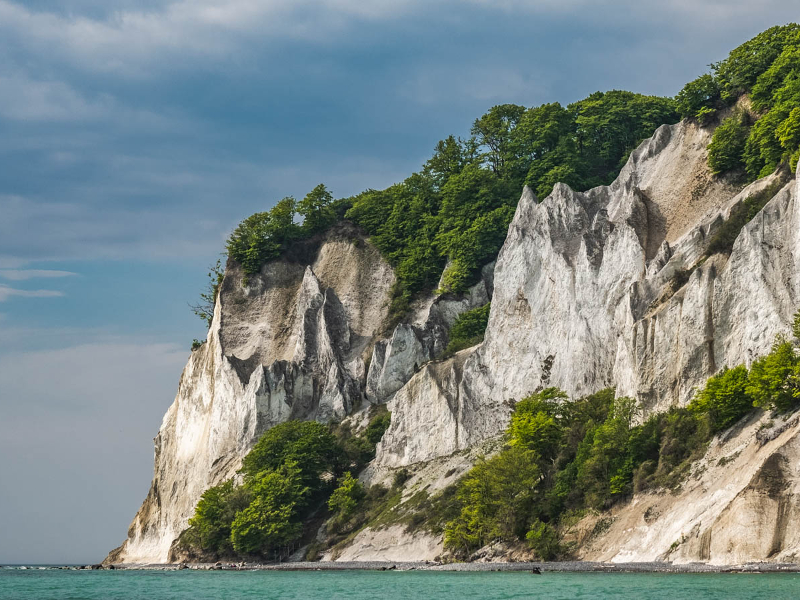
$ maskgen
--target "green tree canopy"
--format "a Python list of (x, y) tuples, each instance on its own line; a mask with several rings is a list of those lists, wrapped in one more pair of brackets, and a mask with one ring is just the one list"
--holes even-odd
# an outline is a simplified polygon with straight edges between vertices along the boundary
[(247, 507), (237, 513), (231, 527), (231, 539), (234, 550), (244, 554), (266, 554), (272, 550), (293, 541), (301, 531), (300, 512), (310, 492), (309, 488), (303, 485), (302, 471), (296, 462), (288, 460), (276, 470), (265, 470), (252, 477), (246, 484), (254, 498)]
[(319, 184), (300, 201), (297, 204), (297, 211), (304, 217), (303, 228), (310, 233), (315, 233), (323, 230), (332, 224), (336, 220), (336, 216), (333, 206), (333, 197), (324, 184)]
[(747, 393), (746, 388), (748, 381), (748, 371), (744, 365), (740, 365), (731, 369), (725, 367), (723, 371), (709, 379), (703, 389), (698, 392), (690, 405), (691, 409), (707, 414), (715, 432), (726, 429), (735, 423), (743, 416), (753, 409), (753, 398)]
[(320, 476), (326, 472), (336, 473), (341, 469), (343, 462), (343, 453), (336, 439), (327, 426), (317, 422), (292, 420), (277, 425), (267, 431), (243, 460), (241, 471), (249, 478), (253, 478), (265, 471), (274, 471), (291, 461), (298, 466), (300, 480), (312, 490), (320, 489), (321, 485)]

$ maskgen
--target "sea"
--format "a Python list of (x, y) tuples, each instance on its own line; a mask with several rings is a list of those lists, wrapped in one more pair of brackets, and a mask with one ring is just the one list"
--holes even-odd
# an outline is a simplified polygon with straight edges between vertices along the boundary
[(642, 599), (696, 600), (721, 598), (727, 600), (773, 599), (800, 599), (800, 573), (712, 573), (692, 574), (638, 573), (579, 573), (545, 572), (540, 575), (524, 572), (340, 571), (165, 571), (143, 570), (86, 571), (0, 567), (0, 598), (11, 600), (132, 600), (279, 599), (326, 600), (411, 599), (416, 598), (436, 600), (499, 599)]

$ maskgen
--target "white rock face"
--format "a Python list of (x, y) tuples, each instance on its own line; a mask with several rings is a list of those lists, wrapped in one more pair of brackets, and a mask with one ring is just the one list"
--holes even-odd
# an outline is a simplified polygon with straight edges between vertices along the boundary
[(693, 466), (693, 474), (682, 484), (679, 494), (651, 493), (636, 495), (632, 501), (616, 508), (606, 518), (611, 523), (601, 535), (582, 541), (580, 553), (581, 559), (616, 562), (643, 562), (667, 560), (677, 563), (702, 562), (719, 565), (728, 565), (759, 561), (796, 562), (800, 555), (800, 419), (796, 413), (775, 421), (769, 415), (761, 415), (736, 428), (724, 437), (713, 440), (705, 457)]
[(340, 553), (324, 555), (322, 561), (329, 561), (334, 560), (341, 561), (364, 562), (373, 561), (419, 561), (434, 560), (443, 553), (443, 545), (442, 536), (423, 532), (415, 534), (409, 534), (405, 532), (405, 525), (393, 525), (379, 530), (365, 529), (358, 534), (350, 545)]
[(800, 304), (800, 220), (795, 181), (789, 182), (739, 235), (729, 259), (719, 256), (700, 261), (710, 240), (734, 206), (775, 181), (774, 175), (739, 191), (708, 173), (706, 148), (711, 132), (686, 122), (662, 127), (636, 150), (614, 183), (581, 194), (559, 184), (541, 204), (527, 188), (522, 196), (494, 271), (494, 292), (485, 341), (460, 364), (461, 358), (419, 371), (389, 404), (393, 421), (378, 450), (377, 463), (394, 467), (430, 459), (471, 446), (504, 430), (513, 399), (518, 400), (544, 386), (558, 386), (575, 398), (613, 385), (619, 394), (637, 397), (648, 412), (688, 403), (697, 387), (724, 365), (734, 366), (767, 352), (776, 334), (789, 331), (792, 314)]
[(390, 400), (423, 365), (444, 351), (448, 342), (448, 331), (461, 313), (484, 305), (492, 299), (493, 287), (494, 262), (482, 268), (481, 280), (470, 288), (461, 298), (448, 294), (423, 299), (410, 322), (398, 325), (389, 339), (380, 341), (375, 344), (367, 376), (366, 393), (371, 402), (380, 403)]
[(106, 560), (131, 563), (168, 563), (171, 545), (185, 528), (199, 498), (207, 488), (232, 477), (259, 436), (271, 426), (289, 419), (314, 419), (325, 421), (343, 418), (363, 396), (364, 363), (388, 310), (388, 292), (395, 279), (392, 270), (373, 246), (368, 245), (353, 231), (346, 228), (332, 232), (313, 255), (310, 267), (299, 261), (281, 261), (268, 264), (258, 276), (250, 276), (247, 288), (241, 287), (242, 275), (234, 265), (228, 268), (206, 344), (193, 352), (182, 375), (176, 399), (167, 412), (155, 441), (155, 471), (151, 489), (128, 531), (128, 539)]

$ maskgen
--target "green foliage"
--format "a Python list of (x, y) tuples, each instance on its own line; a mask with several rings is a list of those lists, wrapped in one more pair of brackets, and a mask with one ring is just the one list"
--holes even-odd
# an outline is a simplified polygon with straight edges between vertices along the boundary
[(525, 537), (529, 545), (536, 555), (540, 560), (549, 561), (555, 560), (561, 557), (565, 552), (565, 548), (561, 541), (561, 537), (558, 531), (550, 524), (534, 519)]
[(247, 507), (250, 502), (249, 492), (243, 486), (235, 486), (231, 479), (219, 485), (210, 488), (204, 492), (199, 501), (194, 515), (189, 521), (190, 530), (194, 537), (195, 545), (205, 551), (213, 551), (228, 555), (232, 550), (231, 538), (231, 527), (237, 512)]
[[(216, 301), (220, 286), (224, 277), (225, 270), (222, 264), (222, 260), (218, 259), (215, 264), (210, 267), (207, 275), (208, 279), (206, 287), (200, 294), (200, 302), (195, 305), (190, 305), (192, 312), (204, 321), (209, 328), (213, 319)], [(194, 343), (192, 349), (195, 350)]]
[(676, 97), (676, 108), (682, 118), (697, 118), (704, 125), (715, 112), (720, 99), (720, 91), (718, 81), (710, 74), (704, 74), (691, 82), (687, 83)]
[[(800, 407), (800, 356), (792, 343), (778, 337), (770, 353), (754, 362), (749, 373), (745, 365), (723, 370), (709, 379), (687, 408), (674, 407), (664, 413), (651, 415), (644, 423), (634, 425), (638, 407), (630, 398), (616, 398), (612, 388), (572, 401), (558, 388), (547, 388), (516, 403), (506, 434), (507, 446), (491, 459), (481, 459), (459, 484), (457, 495), (459, 513), (445, 525), (445, 548), (461, 557), (497, 539), (512, 542), (525, 538), (538, 557), (548, 561), (569, 554), (559, 535), (566, 515), (589, 508), (604, 509), (633, 493), (655, 487), (672, 488), (679, 486), (693, 462), (702, 456), (713, 435), (736, 424), (757, 406), (785, 411)], [(800, 310), (794, 316), (793, 331), (800, 340)]]
[(191, 349), (193, 351), (195, 351), (199, 349), (205, 342), (205, 340), (202, 341), (195, 338), (192, 342)]
[[(230, 480), (208, 490), (203, 494), (187, 529), (181, 536), (181, 544), (191, 551), (201, 551), (221, 557), (237, 554), (268, 556), (286, 549), (298, 539), (303, 530), (303, 523), (321, 500), (325, 499), (331, 488), (329, 481), (341, 472), (345, 452), (327, 427), (315, 422), (289, 421), (276, 426), (265, 433), (253, 449), (243, 460), (244, 484), (238, 487)], [(322, 477), (327, 472), (329, 477)]]
[(302, 529), (300, 508), (302, 508), (310, 492), (309, 488), (303, 485), (301, 470), (294, 461), (288, 461), (276, 470), (263, 471), (252, 477), (246, 484), (253, 498), (248, 506), (238, 512), (231, 526), (231, 542), (235, 551), (244, 554), (265, 554), (292, 541), (299, 536)]
[(334, 223), (337, 217), (333, 204), (333, 197), (324, 184), (319, 184), (300, 201), (297, 204), (297, 212), (304, 217), (303, 230), (308, 234), (313, 234), (322, 231)]
[(735, 241), (739, 234), (746, 224), (753, 220), (763, 208), (777, 193), (785, 185), (786, 179), (782, 177), (760, 191), (753, 194), (737, 205), (731, 210), (728, 218), (713, 235), (705, 252), (705, 256), (710, 256), (719, 253), (730, 255)]
[[(392, 295), (390, 326), (402, 319), (416, 293), (433, 289), (441, 277), (443, 290), (460, 294), (476, 281), (482, 266), (494, 259), (503, 243), (523, 184), (528, 184), (541, 196), (547, 195), (558, 181), (582, 190), (613, 180), (630, 151), (659, 125), (677, 120), (673, 100), (616, 91), (594, 94), (565, 108), (556, 103), (527, 109), (517, 105), (496, 105), (474, 123), (470, 140), (450, 138), (440, 141), (421, 171), (383, 191), (369, 190), (348, 200), (352, 205), (345, 215), (370, 233), (372, 242), (395, 268), (397, 282)], [(449, 259), (449, 267), (442, 277), (442, 269)]]
[(382, 439), (383, 435), (390, 425), (391, 415), (384, 405), (377, 405), (372, 408), (374, 413), (365, 429), (357, 436), (352, 435), (349, 428), (339, 430), (338, 437), (347, 457), (349, 467), (358, 471), (375, 457), (376, 445)]
[[(226, 246), (229, 256), (241, 265), (247, 275), (257, 274), (265, 263), (280, 256), (294, 241), (312, 236), (322, 231), (343, 217), (353, 204), (350, 199), (335, 200), (324, 184), (319, 184), (298, 203), (293, 197), (287, 197), (278, 202), (271, 210), (253, 214), (240, 223), (228, 239)], [(296, 213), (304, 217), (302, 226), (295, 223)]]
[(753, 362), (746, 387), (746, 391), (753, 399), (755, 405), (764, 408), (773, 408), (779, 411), (787, 411), (796, 407), (800, 402), (800, 359), (793, 345), (784, 338), (779, 337), (775, 342), (769, 354), (758, 359)]
[(796, 340), (800, 341), (800, 310), (798, 310), (793, 316), (792, 331), (793, 335)]
[(229, 238), (226, 246), (229, 256), (240, 264), (246, 274), (255, 274), (259, 272), (264, 263), (276, 257), (294, 240), (300, 236), (300, 228), (293, 222), (297, 204), (293, 198), (287, 197), (280, 201), (269, 211), (256, 213), (242, 221)]
[(722, 103), (732, 104), (743, 94), (750, 94), (755, 115), (758, 119), (751, 128), (742, 115), (735, 115), (724, 122), (716, 132), (709, 148), (709, 165), (716, 174), (744, 167), (750, 181), (768, 175), (783, 161), (791, 161), (800, 150), (800, 73), (796, 67), (800, 62), (800, 27), (796, 23), (770, 28), (733, 50), (725, 60), (712, 65), (713, 74), (706, 74), (684, 87), (676, 100), (681, 115), (707, 120)]
[(558, 445), (563, 434), (563, 416), (561, 403), (567, 400), (566, 393), (556, 388), (547, 388), (524, 399), (516, 404), (507, 432), (508, 442), (511, 447), (520, 447), (534, 451), (539, 459), (543, 461), (553, 461), (558, 450)]
[(508, 445), (491, 459), (481, 459), (458, 486), (459, 513), (445, 527), (445, 548), (459, 556), (465, 556), (489, 542), (501, 540), (512, 542), (525, 539), (540, 559), (549, 560), (567, 555), (569, 549), (562, 544), (560, 530), (565, 516), (587, 508), (604, 509), (620, 499), (650, 487), (674, 487), (680, 484), (691, 463), (701, 456), (713, 434), (733, 424), (752, 409), (748, 396), (742, 396), (748, 370), (739, 366), (712, 378), (690, 408), (674, 408), (665, 413), (653, 415), (640, 425), (633, 425), (638, 409), (630, 398), (615, 398), (614, 389), (608, 389), (570, 402), (560, 389), (549, 388), (527, 397), (515, 405), (507, 432)]
[(707, 414), (714, 432), (726, 429), (731, 426), (752, 410), (753, 406), (753, 399), (746, 391), (748, 376), (747, 368), (743, 364), (732, 369), (724, 368), (722, 372), (710, 378), (703, 389), (699, 391), (688, 408), (694, 411)]
[(449, 335), (449, 342), (446, 350), (446, 354), (451, 354), (465, 348), (473, 346), (482, 341), (488, 322), (490, 307), (490, 303), (465, 312), (458, 316), (450, 330)]
[(715, 174), (719, 174), (744, 167), (743, 154), (749, 133), (749, 127), (745, 111), (737, 111), (726, 119), (722, 123), (714, 132), (712, 140), (708, 147), (708, 165)]
[(459, 487), (458, 496), (463, 506), (458, 518), (448, 523), (445, 529), (445, 546), (456, 553), (463, 555), (495, 539), (513, 539), (525, 534), (528, 518), (534, 498), (534, 492), (540, 481), (541, 473), (537, 465), (537, 459), (532, 451), (517, 447), (513, 447), (489, 459), (480, 459), (476, 465), (462, 481)]
[(359, 503), (365, 496), (365, 491), (357, 479), (353, 477), (351, 473), (347, 472), (341, 480), (339, 484), (330, 497), (328, 501), (328, 507), (333, 516), (334, 522), (340, 523), (346, 521), (352, 517)]
[(243, 460), (241, 470), (246, 478), (253, 478), (265, 471), (273, 471), (290, 462), (298, 465), (300, 481), (312, 491), (320, 490), (324, 484), (321, 479), (321, 475), (326, 472), (335, 473), (341, 470), (344, 459), (344, 453), (336, 438), (325, 425), (312, 421), (296, 421), (292, 420), (276, 425), (265, 433)]
[(762, 74), (766, 72), (787, 47), (795, 45), (800, 41), (800, 27), (796, 24), (790, 24), (783, 26), (775, 26), (761, 33), (733, 50), (725, 60), (712, 66), (724, 99), (731, 100), (752, 89)]

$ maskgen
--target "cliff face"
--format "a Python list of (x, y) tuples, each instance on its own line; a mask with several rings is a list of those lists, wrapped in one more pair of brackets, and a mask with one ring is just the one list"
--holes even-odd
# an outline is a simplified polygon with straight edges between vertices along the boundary
[[(346, 225), (330, 232), (314, 248), (270, 264), (243, 286), (241, 273), (231, 264), (223, 282), (207, 343), (193, 353), (156, 439), (155, 474), (151, 490), (130, 528), (128, 540), (107, 559), (114, 562), (165, 562), (203, 490), (234, 475), (242, 458), (265, 429), (290, 418), (336, 421), (372, 403), (387, 402), (393, 419), (363, 480), (370, 483), (387, 479), (394, 468), (411, 465), (434, 482), (458, 476), (440, 466), (451, 460), (462, 473), (467, 464), (459, 458), (497, 436), (506, 426), (512, 403), (542, 386), (559, 386), (575, 397), (610, 386), (641, 401), (645, 414), (688, 402), (697, 386), (723, 366), (747, 363), (768, 350), (776, 333), (786, 332), (800, 301), (800, 209), (795, 179), (790, 181), (738, 235), (730, 256), (703, 257), (710, 239), (737, 204), (774, 182), (776, 174), (741, 190), (709, 173), (705, 163), (710, 131), (685, 122), (661, 128), (635, 151), (614, 183), (581, 194), (559, 184), (541, 203), (526, 188), (495, 266), (485, 268), (482, 279), (463, 298), (433, 297), (420, 301), (411, 319), (382, 337), (394, 273), (358, 231)], [(637, 498), (625, 508), (605, 537), (586, 546), (585, 557), (619, 560), (681, 559), (719, 562), (769, 559), (790, 554), (798, 546), (793, 535), (781, 538), (779, 550), (762, 540), (737, 543), (736, 527), (754, 527), (770, 516), (758, 507), (768, 499), (777, 519), (790, 514), (799, 473), (794, 454), (794, 424), (766, 445), (756, 446), (751, 429), (739, 434), (735, 474), (710, 453), (708, 475), (659, 513), (664, 515), (632, 533), (628, 525), (644, 518), (645, 505)], [(459, 313), (492, 300), (485, 342), (443, 361), (436, 359), (447, 343), (447, 331)], [(380, 547), (397, 547), (438, 552), (437, 540), (409, 541), (393, 530), (390, 544), (366, 530), (358, 539), (372, 548), (363, 556), (380, 557)], [(684, 539), (698, 540), (672, 549), (677, 529)], [(680, 527), (668, 525), (681, 514)], [(361, 556), (355, 549), (341, 556)]]
[(389, 289), (395, 279), (391, 269), (374, 248), (364, 242), (357, 231), (346, 228), (333, 231), (303, 258), (269, 263), (258, 276), (249, 276), (246, 287), (241, 286), (242, 274), (233, 264), (227, 269), (206, 344), (193, 352), (182, 375), (176, 399), (167, 412), (155, 441), (155, 472), (150, 492), (132, 523), (125, 543), (108, 557), (114, 562), (167, 562), (171, 544), (184, 529), (202, 492), (234, 475), (242, 459), (262, 433), (274, 424), (290, 419), (341, 419), (361, 401), (361, 382), (365, 372), (365, 360), (386, 315)]
[[(766, 415), (756, 416), (713, 441), (704, 458), (695, 464), (692, 472), (677, 493), (649, 493), (637, 495), (631, 502), (617, 507), (603, 517), (605, 526), (597, 528), (598, 516), (588, 517), (576, 527), (581, 559), (619, 562), (668, 560), (676, 563), (703, 562), (720, 565), (738, 564), (754, 561), (794, 562), (800, 559), (800, 471), (797, 466), (800, 459), (800, 421), (796, 413), (784, 418), (773, 419)], [(592, 531), (603, 531), (593, 536)]]
[(635, 151), (614, 184), (581, 193), (559, 184), (541, 204), (526, 188), (494, 270), (494, 294), (484, 343), (446, 362), (427, 365), (389, 402), (393, 422), (379, 446), (377, 463), (389, 468), (427, 460), (474, 445), (504, 430), (510, 410), (509, 399), (520, 399), (543, 386), (557, 386), (574, 398), (613, 385), (619, 394), (638, 398), (646, 414), (689, 402), (696, 387), (723, 366), (747, 362), (768, 351), (776, 334), (789, 331), (792, 315), (800, 302), (800, 224), (795, 181), (789, 182), (739, 235), (729, 258), (717, 256), (702, 260), (709, 241), (734, 206), (775, 181), (776, 174), (739, 190), (712, 176), (706, 168), (706, 147), (711, 133), (685, 122), (661, 128)]
[(304, 243), (285, 259), (266, 264), (259, 275), (245, 277), (236, 264), (228, 264), (206, 343), (192, 353), (182, 375), (175, 400), (165, 415), (155, 441), (155, 468), (151, 489), (129, 528), (127, 541), (108, 555), (107, 562), (150, 563), (169, 562), (173, 543), (185, 528), (203, 491), (236, 475), (243, 458), (267, 429), (288, 419), (338, 421), (372, 403), (382, 402), (407, 382), (417, 368), (447, 345), (447, 331), (459, 313), (487, 302), (491, 268), (465, 298), (436, 297), (427, 299), (417, 309), (413, 323), (399, 325), (388, 339), (379, 339), (386, 322), (393, 270), (355, 227), (345, 223), (328, 232), (323, 239)]

